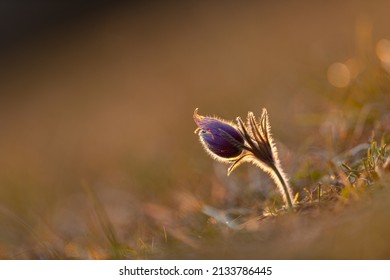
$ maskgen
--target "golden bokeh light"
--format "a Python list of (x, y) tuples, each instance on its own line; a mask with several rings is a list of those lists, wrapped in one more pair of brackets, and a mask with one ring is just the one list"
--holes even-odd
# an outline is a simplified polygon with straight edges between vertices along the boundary
[(340, 63), (333, 63), (328, 69), (327, 78), (328, 76), (328, 81), (334, 86), (338, 88), (343, 88), (349, 85), (351, 78), (351, 73), (349, 69), (346, 64)]
[(386, 39), (382, 39), (380, 40), (379, 40), (376, 46), (376, 53), (381, 62), (385, 64), (390, 64), (390, 41)]
[(376, 46), (376, 53), (383, 67), (386, 71), (390, 73), (390, 41), (386, 39), (382, 39), (380, 40), (379, 40)]

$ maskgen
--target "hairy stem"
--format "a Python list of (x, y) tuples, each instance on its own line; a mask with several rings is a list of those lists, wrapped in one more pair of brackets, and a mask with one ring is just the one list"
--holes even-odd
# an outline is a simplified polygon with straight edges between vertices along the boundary
[[(285, 202), (288, 209), (291, 210), (293, 209), (293, 204), (292, 199), (290, 195), (289, 188), (285, 180), (279, 171), (277, 167), (273, 164), (269, 166), (273, 171), (277, 177), (281, 185), (284, 192), (284, 193), (283, 197), (285, 198)], [(276, 183), (278, 183), (277, 181)]]

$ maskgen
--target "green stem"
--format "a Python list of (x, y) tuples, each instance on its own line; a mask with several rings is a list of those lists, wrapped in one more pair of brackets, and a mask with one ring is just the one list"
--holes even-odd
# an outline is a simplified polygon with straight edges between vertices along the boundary
[(290, 196), (290, 191), (289, 193), (287, 185), (281, 174), (275, 165), (271, 164), (273, 165), (270, 165), (271, 168), (274, 172), (278, 178), (283, 188), (283, 190), (285, 194), (287, 205), (286, 205), (289, 210), (291, 210), (293, 209), (293, 205), (292, 200)]

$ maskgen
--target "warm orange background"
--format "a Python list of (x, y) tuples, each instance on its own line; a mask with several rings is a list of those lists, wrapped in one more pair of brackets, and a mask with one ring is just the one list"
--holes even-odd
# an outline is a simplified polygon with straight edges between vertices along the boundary
[[(195, 128), (191, 113), (198, 107), (201, 115), (216, 115), (230, 120), (251, 110), (258, 115), (265, 106), (270, 115), (274, 135), (285, 148), (296, 152), (310, 135), (318, 133), (318, 125), (305, 116), (327, 113), (330, 105), (338, 101), (346, 92), (329, 84), (328, 69), (335, 62), (345, 63), (353, 57), (364, 64), (366, 59), (378, 60), (374, 50), (379, 39), (390, 39), (389, 1), (202, 1), (184, 2), (178, 1), (169, 3), (137, 4), (117, 3), (100, 7), (88, 12), (55, 20), (56, 9), (48, 10), (54, 19), (25, 33), (18, 26), (18, 16), (27, 16), (16, 9), (12, 16), (8, 15), (6, 24), (15, 25), (8, 28), (0, 55), (0, 206), (2, 214), (0, 220), (0, 254), (5, 258), (38, 258), (39, 244), (47, 242), (69, 251), (69, 246), (79, 246), (79, 239), (95, 230), (88, 215), (88, 206), (82, 185), (87, 184), (99, 194), (122, 240), (133, 246), (141, 239), (150, 244), (153, 234), (144, 229), (143, 203), (171, 203), (172, 192), (198, 193), (200, 198), (208, 192), (214, 172), (212, 160), (203, 152), (193, 132)], [(87, 258), (96, 255), (79, 253), (76, 257)], [(23, 219), (28, 229), (14, 219)], [(13, 32), (20, 32), (20, 36), (9, 36)], [(286, 163), (288, 171), (295, 168)]]

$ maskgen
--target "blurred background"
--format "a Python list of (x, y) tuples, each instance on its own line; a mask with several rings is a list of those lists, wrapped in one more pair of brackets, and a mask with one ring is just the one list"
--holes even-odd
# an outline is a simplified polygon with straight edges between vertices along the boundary
[[(298, 168), (297, 161), (307, 156), (308, 147), (326, 146), (333, 156), (353, 143), (340, 145), (327, 140), (330, 133), (336, 133), (329, 126), (346, 111), (360, 112), (371, 99), (375, 100), (374, 117), (388, 111), (388, 98), (390, 62), (390, 3), (385, 1), (166, 1), (16, 1), (0, 2), (0, 258), (112, 258), (112, 247), (121, 242), (121, 257), (136, 258), (211, 258), (207, 253), (198, 254), (191, 237), (201, 237), (202, 217), (192, 224), (199, 232), (186, 234), (186, 225), (176, 223), (176, 219), (194, 211), (204, 202), (221, 207), (238, 206), (237, 198), (229, 199), (223, 190), (225, 182), (236, 181), (258, 171), (248, 165), (234, 175), (226, 177), (226, 166), (215, 164), (202, 149), (194, 132), (193, 111), (198, 107), (201, 114), (232, 120), (251, 111), (259, 115), (263, 106), (268, 109), (273, 130), (287, 172), (294, 174)], [(361, 133), (351, 142), (368, 141), (370, 134)], [(269, 255), (232, 254), (226, 257), (270, 257)], [(272, 257), (297, 257), (292, 249), (288, 255), (276, 254)], [(169, 242), (184, 244), (169, 251)], [(314, 256), (335, 258), (339, 255), (324, 254)], [(250, 208), (254, 205), (247, 200), (244, 206)]]

